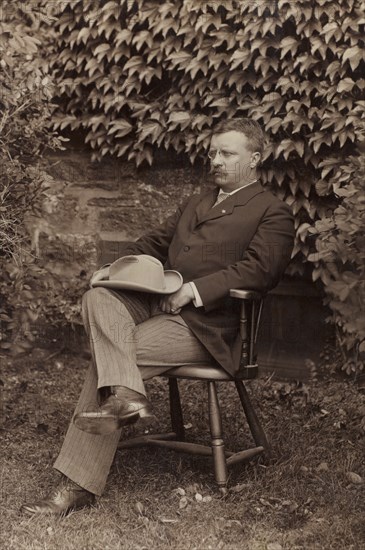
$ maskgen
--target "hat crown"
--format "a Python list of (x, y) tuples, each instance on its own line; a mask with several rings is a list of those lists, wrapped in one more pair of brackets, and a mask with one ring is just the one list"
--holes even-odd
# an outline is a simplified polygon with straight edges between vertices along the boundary
[(117, 259), (110, 267), (109, 276), (109, 280), (124, 281), (132, 281), (141, 286), (146, 285), (156, 289), (165, 289), (166, 286), (163, 267), (160, 261), (151, 256), (142, 254), (137, 256), (127, 256)]

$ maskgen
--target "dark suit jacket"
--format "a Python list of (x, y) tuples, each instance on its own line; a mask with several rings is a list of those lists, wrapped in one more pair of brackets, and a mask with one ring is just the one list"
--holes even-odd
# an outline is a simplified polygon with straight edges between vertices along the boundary
[(276, 286), (290, 259), (294, 240), (293, 216), (287, 205), (266, 190), (257, 182), (242, 189), (212, 209), (218, 193), (217, 188), (199, 195), (194, 195), (159, 227), (125, 248), (123, 254), (148, 254), (159, 259), (167, 269), (175, 269), (181, 273), (185, 282), (194, 282), (205, 306), (197, 308), (191, 303), (184, 307), (180, 314), (192, 331), (221, 366), (232, 375), (238, 370), (240, 355), (240, 342), (238, 334), (239, 318), (239, 302), (229, 297), (229, 289), (240, 288), (262, 291), (267, 291)]

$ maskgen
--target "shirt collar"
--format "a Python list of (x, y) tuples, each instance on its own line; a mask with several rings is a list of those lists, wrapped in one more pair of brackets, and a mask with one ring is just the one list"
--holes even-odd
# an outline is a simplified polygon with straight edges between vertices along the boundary
[(257, 182), (259, 180), (257, 179), (244, 185), (236, 189), (231, 192), (228, 193), (223, 191), (220, 187), (218, 195), (219, 196), (223, 193), (228, 196), (230, 196), (236, 193), (242, 189), (252, 184)]

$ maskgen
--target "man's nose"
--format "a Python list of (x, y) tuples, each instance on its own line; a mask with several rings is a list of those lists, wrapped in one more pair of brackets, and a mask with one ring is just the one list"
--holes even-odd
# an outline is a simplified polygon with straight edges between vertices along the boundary
[(211, 160), (212, 165), (217, 166), (222, 166), (223, 163), (221, 155), (219, 151), (217, 151), (215, 155)]

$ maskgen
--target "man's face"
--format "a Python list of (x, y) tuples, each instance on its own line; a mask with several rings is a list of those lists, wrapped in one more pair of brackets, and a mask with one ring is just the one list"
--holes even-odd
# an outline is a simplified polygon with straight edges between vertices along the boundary
[(256, 166), (260, 159), (260, 154), (248, 149), (249, 144), (248, 139), (245, 135), (237, 131), (230, 131), (225, 133), (213, 135), (211, 141), (209, 153), (212, 171), (215, 182), (223, 191), (228, 192), (232, 191), (255, 179), (256, 173)]

